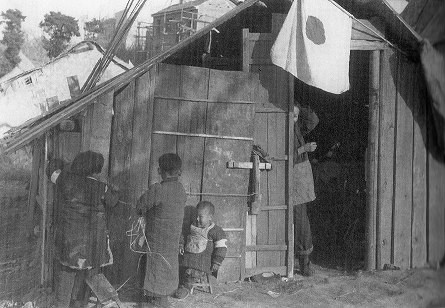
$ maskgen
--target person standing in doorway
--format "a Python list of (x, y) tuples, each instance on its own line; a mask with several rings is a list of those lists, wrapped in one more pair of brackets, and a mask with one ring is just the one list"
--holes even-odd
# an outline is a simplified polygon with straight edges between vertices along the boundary
[(300, 272), (304, 276), (309, 276), (313, 275), (313, 270), (310, 266), (309, 256), (313, 250), (312, 238), (309, 219), (307, 213), (307, 204), (316, 198), (315, 194), (312, 168), (307, 154), (316, 150), (317, 146), (315, 142), (306, 143), (304, 137), (317, 126), (319, 120), (316, 114), (309, 107), (302, 107), (295, 101), (294, 112), (294, 151), (293, 182), (292, 201), (294, 205), (294, 248), (295, 254), (298, 259)]

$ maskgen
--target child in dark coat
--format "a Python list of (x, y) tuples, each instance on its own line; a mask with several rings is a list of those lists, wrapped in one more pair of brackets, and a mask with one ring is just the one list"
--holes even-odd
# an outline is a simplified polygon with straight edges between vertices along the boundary
[(197, 216), (196, 221), (191, 224), (190, 227), (181, 238), (180, 249), (182, 256), (180, 263), (180, 287), (176, 293), (176, 297), (183, 298), (187, 296), (194, 283), (199, 283), (203, 276), (212, 273), (215, 277), (226, 255), (227, 249), (226, 243), (227, 239), (226, 235), (222, 228), (213, 222), (213, 217), (215, 212), (214, 205), (208, 201), (201, 201), (196, 205)]
[(186, 201), (186, 194), (183, 185), (178, 181), (181, 174), (182, 163), (180, 158), (177, 154), (171, 153), (167, 153), (162, 155), (159, 159), (159, 166), (158, 171), (162, 179), (161, 183), (156, 183), (150, 186), (148, 190), (140, 197), (137, 206), (140, 215), (146, 219), (146, 232), (148, 248), (144, 284), (143, 288), (148, 301), (156, 307), (169, 307), (168, 296), (173, 294), (178, 285), (179, 279), (178, 252), (178, 246), (181, 233), (184, 214), (184, 209)]
[(63, 161), (56, 159), (51, 161), (49, 167), (49, 176), (52, 182), (56, 184), (58, 193), (57, 202), (58, 215), (56, 221), (56, 257), (62, 266), (62, 270), (58, 273), (59, 283), (56, 287), (56, 307), (69, 307), (72, 300), (78, 304), (86, 302), (87, 290), (85, 279), (99, 272), (99, 268), (113, 264), (113, 258), (110, 248), (105, 212), (117, 204), (118, 200), (118, 193), (108, 185), (92, 176), (101, 172), (105, 161), (101, 153), (89, 151), (78, 153), (73, 161), (70, 168), (64, 168)]

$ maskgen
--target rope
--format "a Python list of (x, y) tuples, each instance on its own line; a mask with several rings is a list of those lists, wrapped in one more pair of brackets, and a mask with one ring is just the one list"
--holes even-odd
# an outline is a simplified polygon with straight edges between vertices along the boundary
[(382, 35), (377, 32), (373, 29), (365, 24), (350, 13), (333, 0), (327, 0), (330, 2), (334, 5), (340, 10), (351, 18), (353, 19), (363, 26), (385, 42), (394, 49), (406, 56), (409, 57), (409, 55), (398, 47), (392, 43)]
[[(148, 243), (145, 231), (145, 222), (143, 217), (139, 217), (136, 221), (132, 223), (130, 230), (126, 231), (126, 235), (130, 237), (130, 250), (136, 253), (145, 254), (150, 254), (159, 255), (162, 259), (168, 266), (171, 270), (172, 267), (162, 254), (156, 252), (152, 252)], [(140, 250), (136, 249), (136, 242), (142, 248), (145, 242), (148, 250)]]
[[(131, 229), (126, 231), (126, 235), (130, 237), (130, 250), (136, 253), (141, 254), (138, 260), (138, 264), (136, 272), (138, 272), (140, 267), (140, 263), (141, 259), (144, 254), (150, 255), (151, 254), (160, 256), (164, 262), (168, 265), (169, 269), (173, 269), (171, 265), (165, 258), (162, 254), (156, 252), (152, 252), (149, 245), (145, 232), (145, 222), (143, 217), (139, 217), (139, 218), (131, 224)], [(130, 279), (134, 277), (133, 275), (127, 278), (115, 291), (119, 291)], [(141, 248), (145, 242), (147, 247), (146, 251), (133, 248), (138, 244)], [(142, 244), (141, 242), (142, 239)]]

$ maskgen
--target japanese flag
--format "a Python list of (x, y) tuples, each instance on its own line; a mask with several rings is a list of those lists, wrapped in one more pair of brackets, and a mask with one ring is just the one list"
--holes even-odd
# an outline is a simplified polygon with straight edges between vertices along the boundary
[(294, 0), (289, 12), (271, 50), (271, 58), (273, 63), (289, 72), (296, 77), (306, 83), (329, 92), (339, 94), (349, 89), (349, 62), (352, 19), (339, 8), (328, 0)]

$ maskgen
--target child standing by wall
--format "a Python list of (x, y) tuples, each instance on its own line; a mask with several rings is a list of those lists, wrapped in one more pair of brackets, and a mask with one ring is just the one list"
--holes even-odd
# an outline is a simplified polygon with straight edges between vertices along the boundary
[(56, 220), (56, 257), (62, 266), (61, 270), (58, 274), (58, 284), (56, 288), (56, 307), (70, 307), (72, 303), (77, 306), (86, 305), (87, 288), (85, 279), (99, 272), (99, 268), (113, 264), (113, 259), (109, 244), (108, 231), (106, 225), (105, 211), (116, 205), (118, 201), (118, 193), (106, 184), (97, 180), (93, 175), (101, 172), (104, 162), (102, 154), (90, 151), (78, 153), (73, 161), (70, 168), (63, 168), (64, 164), (61, 160), (54, 160), (50, 162), (49, 175), (52, 182), (57, 185), (58, 197), (58, 208), (59, 214)]
[(169, 307), (168, 296), (172, 294), (177, 288), (179, 280), (178, 251), (178, 246), (181, 233), (184, 214), (184, 209), (186, 201), (186, 194), (183, 186), (178, 180), (181, 173), (182, 163), (180, 157), (176, 154), (172, 153), (162, 154), (158, 161), (159, 165), (158, 171), (162, 179), (161, 183), (156, 183), (150, 186), (148, 190), (141, 196), (138, 202), (137, 207), (139, 214), (146, 219), (146, 232), (148, 248), (145, 277), (144, 282), (144, 292), (149, 303), (159, 307)]
[(196, 205), (197, 216), (195, 222), (191, 224), (189, 228), (181, 239), (180, 248), (180, 252), (183, 256), (180, 263), (180, 280), (181, 285), (175, 295), (179, 298), (184, 298), (188, 295), (193, 283), (200, 281), (203, 276), (212, 273), (215, 277), (226, 255), (227, 249), (226, 241), (227, 241), (226, 235), (222, 228), (216, 225), (213, 221), (213, 217), (215, 212), (214, 205), (208, 201), (201, 201)]

